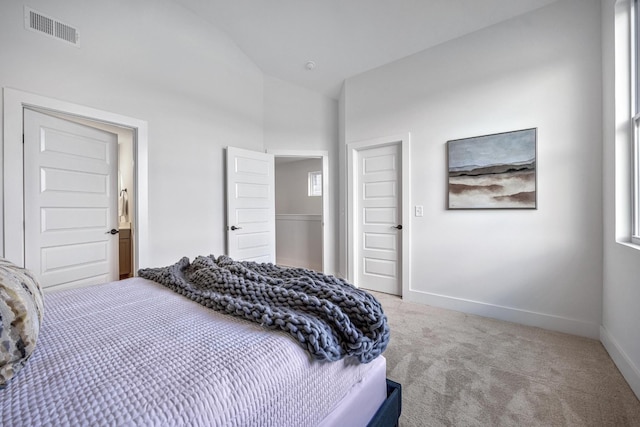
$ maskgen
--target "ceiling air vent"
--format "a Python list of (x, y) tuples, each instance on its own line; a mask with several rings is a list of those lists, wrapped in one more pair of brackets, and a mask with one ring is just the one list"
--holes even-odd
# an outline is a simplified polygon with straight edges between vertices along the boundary
[(78, 32), (75, 28), (64, 23), (55, 18), (45, 15), (27, 7), (25, 7), (25, 28), (72, 44), (79, 47), (79, 36)]

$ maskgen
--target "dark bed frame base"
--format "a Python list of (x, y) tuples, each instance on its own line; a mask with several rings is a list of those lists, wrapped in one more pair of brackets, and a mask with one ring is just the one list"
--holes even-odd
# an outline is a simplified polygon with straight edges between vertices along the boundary
[(366, 427), (397, 427), (399, 418), (401, 413), (401, 385), (388, 379), (386, 380), (387, 386), (387, 398), (381, 405), (374, 416)]

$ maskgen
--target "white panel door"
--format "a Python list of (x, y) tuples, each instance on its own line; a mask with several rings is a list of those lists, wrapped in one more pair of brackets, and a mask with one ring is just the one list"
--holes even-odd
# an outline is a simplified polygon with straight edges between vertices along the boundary
[(357, 222), (358, 232), (357, 236), (358, 254), (356, 277), (356, 284), (364, 288), (401, 296), (401, 268), (402, 226), (400, 222), (402, 217), (401, 206), (401, 175), (400, 170), (401, 160), (398, 145), (384, 146), (357, 151)]
[(275, 263), (275, 195), (274, 156), (270, 154), (246, 150), (228, 146), (227, 151), (226, 179), (227, 185), (227, 241), (228, 255), (235, 260), (243, 260)]
[(101, 283), (118, 279), (118, 235), (109, 232), (118, 228), (117, 205), (117, 135), (26, 109), (24, 113), (24, 170), (25, 266), (36, 274), (43, 287), (61, 286), (70, 287)]

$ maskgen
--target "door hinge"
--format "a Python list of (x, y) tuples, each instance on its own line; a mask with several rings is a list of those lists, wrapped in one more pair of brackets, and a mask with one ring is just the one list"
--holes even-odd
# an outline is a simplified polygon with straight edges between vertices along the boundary
[(25, 136), (23, 132), (22, 138), (22, 142), (24, 145), (25, 141)]

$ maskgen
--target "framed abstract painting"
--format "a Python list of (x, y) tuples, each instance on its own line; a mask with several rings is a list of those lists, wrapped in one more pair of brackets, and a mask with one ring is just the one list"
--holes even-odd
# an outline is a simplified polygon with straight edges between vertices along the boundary
[(536, 173), (537, 151), (537, 128), (488, 135), (447, 141), (448, 175), (448, 209), (536, 209), (537, 205)]

